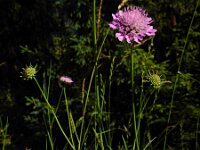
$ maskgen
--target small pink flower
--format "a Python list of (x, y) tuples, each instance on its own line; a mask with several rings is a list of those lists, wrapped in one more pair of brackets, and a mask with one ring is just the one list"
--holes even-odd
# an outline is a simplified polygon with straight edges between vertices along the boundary
[(60, 77), (60, 81), (61, 81), (67, 84), (70, 84), (74, 82), (70, 77), (66, 76), (62, 76)]

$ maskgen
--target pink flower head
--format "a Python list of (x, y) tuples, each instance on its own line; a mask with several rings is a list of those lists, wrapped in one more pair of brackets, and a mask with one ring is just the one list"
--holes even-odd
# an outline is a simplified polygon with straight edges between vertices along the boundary
[(60, 77), (60, 81), (61, 81), (67, 84), (70, 84), (74, 82), (70, 77), (66, 76), (62, 76)]
[(118, 31), (115, 35), (118, 39), (120, 41), (126, 40), (129, 44), (130, 43), (134, 41), (137, 43), (141, 43), (145, 36), (146, 37), (154, 36), (157, 30), (153, 28), (154, 27), (150, 25), (153, 21), (151, 17), (148, 17), (148, 15), (145, 11), (145, 10), (139, 7), (135, 6), (131, 6), (129, 7), (122, 9), (124, 10), (119, 10), (116, 14), (112, 14), (113, 19), (109, 24), (110, 28), (111, 28)]

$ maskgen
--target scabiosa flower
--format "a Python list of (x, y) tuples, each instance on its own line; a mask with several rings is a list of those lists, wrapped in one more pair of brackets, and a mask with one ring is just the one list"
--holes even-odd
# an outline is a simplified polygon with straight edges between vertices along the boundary
[(116, 14), (112, 14), (113, 19), (109, 24), (110, 28), (114, 29), (112, 30), (117, 30), (117, 33), (115, 34), (119, 41), (121, 41), (125, 40), (129, 43), (131, 43), (134, 41), (137, 43), (141, 43), (142, 40), (146, 37), (154, 36), (157, 30), (153, 28), (154, 27), (150, 25), (153, 21), (151, 17), (148, 17), (148, 15), (145, 10), (139, 7), (135, 6), (129, 6), (129, 7), (122, 9), (124, 10), (119, 10)]
[(31, 64), (30, 65), (25, 67), (26, 68), (22, 68), (23, 71), (21, 72), (22, 74), (21, 78), (22, 77), (24, 77), (24, 80), (29, 80), (33, 79), (34, 76), (35, 78), (37, 71), (37, 65), (33, 67)]
[(67, 84), (70, 84), (74, 82), (70, 77), (66, 76), (62, 76), (60, 77), (60, 81), (61, 81)]

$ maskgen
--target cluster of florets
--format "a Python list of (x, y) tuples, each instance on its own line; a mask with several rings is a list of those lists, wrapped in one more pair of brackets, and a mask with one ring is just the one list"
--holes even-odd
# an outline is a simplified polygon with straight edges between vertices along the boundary
[(135, 6), (129, 6), (129, 7), (122, 9), (124, 10), (119, 10), (116, 14), (112, 14), (113, 19), (109, 24), (110, 28), (117, 31), (116, 32), (115, 36), (121, 41), (125, 40), (129, 43), (135, 42), (137, 43), (141, 43), (145, 37), (147, 37), (154, 36), (157, 30), (153, 28), (154, 27), (150, 25), (153, 21), (151, 17), (148, 17), (148, 15), (145, 10), (139, 7)]

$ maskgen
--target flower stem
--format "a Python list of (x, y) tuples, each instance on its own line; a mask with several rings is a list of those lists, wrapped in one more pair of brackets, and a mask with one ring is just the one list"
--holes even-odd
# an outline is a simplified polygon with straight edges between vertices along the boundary
[(136, 111), (135, 107), (136, 105), (134, 101), (135, 99), (134, 91), (135, 89), (134, 85), (135, 87), (134, 78), (135, 74), (134, 69), (135, 65), (134, 67), (134, 56), (133, 49), (131, 49), (131, 87), (132, 91), (131, 89), (132, 94), (132, 98), (133, 112), (133, 117), (134, 129), (135, 137), (134, 142), (133, 149), (135, 149), (135, 141), (136, 143), (137, 150), (140, 150), (139, 141), (138, 132), (139, 134), (139, 127), (138, 129), (139, 125), (137, 123), (136, 115)]
[(67, 141), (73, 150), (75, 150), (75, 148), (72, 143), (71, 143), (69, 139), (65, 133), (60, 123), (60, 122), (57, 117), (53, 108), (50, 103), (49, 103), (47, 98), (40, 85), (35, 77), (33, 78), (37, 85), (46, 103), (48, 108), (52, 113), (57, 123), (59, 128)]
[[(178, 81), (179, 77), (179, 73), (180, 71), (183, 58), (187, 44), (189, 38), (190, 30), (192, 26), (196, 12), (198, 7), (199, 1), (200, 0), (198, 0), (196, 4), (195, 10), (194, 10), (192, 18), (188, 29), (187, 34), (184, 45), (181, 55), (179, 62), (179, 65), (177, 71), (176, 78), (173, 91), (171, 100), (170, 104), (170, 108), (168, 116), (167, 125), (170, 123), (171, 116), (172, 110), (174, 99), (175, 94)], [(166, 148), (167, 138), (168, 131), (166, 128), (166, 132), (163, 146), (163, 150), (167, 149)]]

